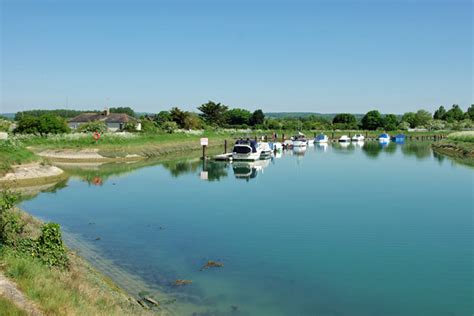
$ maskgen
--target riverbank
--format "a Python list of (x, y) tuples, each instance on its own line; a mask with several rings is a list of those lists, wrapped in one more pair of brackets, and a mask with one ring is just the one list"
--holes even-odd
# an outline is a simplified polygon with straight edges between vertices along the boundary
[[(4, 315), (8, 311), (17, 313), (21, 309), (25, 314), (48, 315), (150, 315), (163, 314), (159, 307), (149, 303), (139, 302), (130, 296), (108, 278), (98, 272), (74, 252), (66, 249), (67, 267), (55, 266), (50, 266), (37, 257), (25, 252), (23, 248), (26, 241), (38, 240), (42, 230), (43, 223), (17, 208), (4, 209), (5, 201), (2, 196), (2, 221), (11, 227), (13, 218), (17, 226), (16, 231), (19, 236), (10, 236), (8, 242), (2, 232), (2, 246), (0, 250), (0, 273), (3, 277), (0, 283), (0, 314)], [(18, 239), (14, 243), (11, 239)]]
[(435, 151), (449, 156), (461, 158), (474, 159), (474, 134), (473, 130), (468, 132), (459, 132), (448, 135), (447, 139), (432, 144), (432, 147)]

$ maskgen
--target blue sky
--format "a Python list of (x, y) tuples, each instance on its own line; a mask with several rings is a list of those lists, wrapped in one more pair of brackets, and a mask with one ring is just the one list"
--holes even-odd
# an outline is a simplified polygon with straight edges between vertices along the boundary
[(421, 108), (432, 110), (442, 105), (460, 104), (464, 109), (473, 102), (473, 54), (473, 8), (471, 0), (419, 1), (357, 1), (353, 0), (317, 1), (286, 0), (221, 1), (130, 1), (97, 0), (93, 1), (48, 1), (0, 0), (2, 4), (1, 31), (1, 113), (34, 108), (102, 108), (106, 106), (133, 106), (136, 110), (155, 112), (175, 106), (190, 110), (209, 100), (219, 101), (232, 107), (261, 108), (265, 111), (363, 112), (376, 108), (386, 113), (400, 113)]

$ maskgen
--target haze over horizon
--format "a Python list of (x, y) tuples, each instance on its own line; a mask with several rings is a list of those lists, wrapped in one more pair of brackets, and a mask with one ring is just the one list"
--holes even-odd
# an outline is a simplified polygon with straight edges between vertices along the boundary
[(106, 106), (130, 106), (139, 112), (158, 112), (174, 106), (193, 111), (201, 104), (211, 100), (231, 106), (275, 112), (364, 113), (372, 109), (398, 114), (419, 109), (433, 110), (442, 105), (448, 108), (457, 103), (465, 110), (473, 101), (473, 26), (472, 21), (473, 5), (471, 0), (411, 1), (300, 1), (281, 0), (233, 1), (144, 1), (75, 0), (67, 1), (41, 0), (2, 0), (1, 5), (1, 113), (40, 108), (101, 109)]

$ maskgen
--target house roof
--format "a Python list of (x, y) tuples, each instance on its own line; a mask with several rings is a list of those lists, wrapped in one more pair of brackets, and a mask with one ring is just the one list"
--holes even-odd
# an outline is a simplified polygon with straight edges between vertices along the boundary
[(83, 113), (71, 119), (67, 122), (77, 122), (82, 123), (96, 121), (102, 121), (106, 123), (119, 123), (136, 122), (138, 120), (126, 114), (122, 113), (110, 113), (107, 115), (104, 113)]

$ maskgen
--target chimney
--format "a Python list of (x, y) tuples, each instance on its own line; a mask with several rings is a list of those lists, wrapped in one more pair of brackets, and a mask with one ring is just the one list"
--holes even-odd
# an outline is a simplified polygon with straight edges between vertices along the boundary
[(104, 112), (103, 112), (105, 116), (109, 116), (110, 115), (110, 111), (108, 107), (105, 107)]

